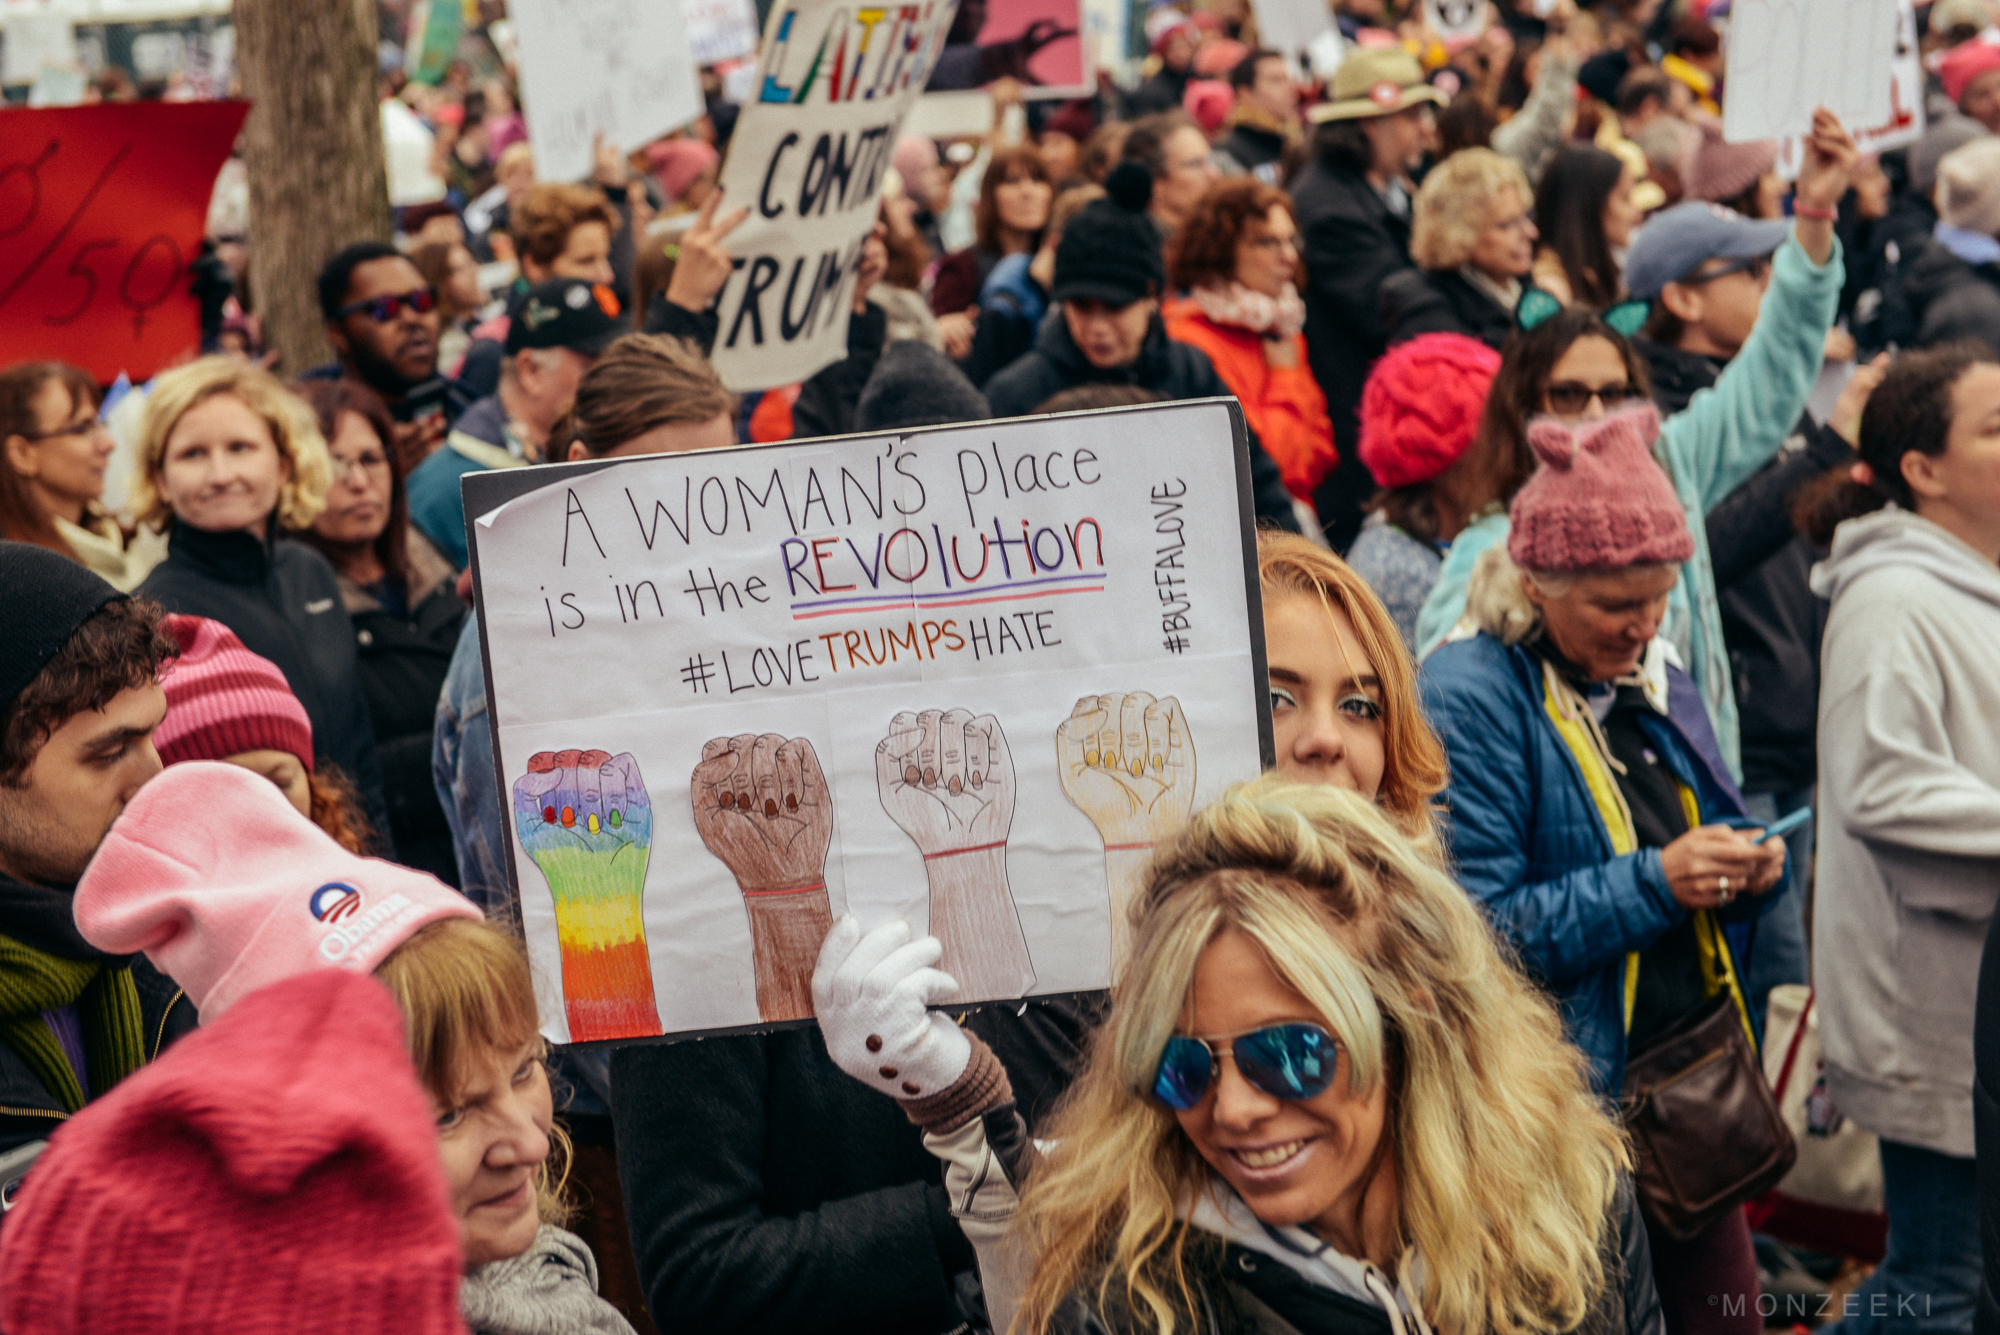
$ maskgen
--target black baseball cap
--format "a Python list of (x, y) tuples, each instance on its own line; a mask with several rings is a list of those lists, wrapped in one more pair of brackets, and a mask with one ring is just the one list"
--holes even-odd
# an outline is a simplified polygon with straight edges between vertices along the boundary
[(510, 355), (528, 348), (566, 348), (593, 357), (627, 330), (617, 296), (609, 286), (575, 279), (553, 279), (534, 286), (517, 298), (512, 308), (504, 352)]

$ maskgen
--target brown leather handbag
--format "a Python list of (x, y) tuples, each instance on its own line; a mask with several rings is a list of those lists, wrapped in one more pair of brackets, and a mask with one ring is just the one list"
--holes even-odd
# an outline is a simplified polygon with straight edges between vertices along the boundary
[(1627, 1059), (1620, 1112), (1638, 1160), (1634, 1183), (1647, 1221), (1676, 1241), (1688, 1241), (1720, 1217), (1782, 1180), (1796, 1159), (1796, 1146), (1763, 1075), (1731, 994), (1725, 990)]

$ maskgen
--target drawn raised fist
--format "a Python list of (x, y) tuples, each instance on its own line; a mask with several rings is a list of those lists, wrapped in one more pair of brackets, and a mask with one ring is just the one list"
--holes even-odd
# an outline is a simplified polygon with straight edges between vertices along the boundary
[(1189, 817), (1195, 798), (1196, 755), (1184, 715), (1177, 699), (1138, 692), (1119, 695), (1087, 696), (1077, 701), (1070, 718), (1057, 727), (1058, 772), (1065, 795), (1093, 821), (1107, 849), (1153, 844), (1177, 829)]
[(800, 888), (822, 882), (832, 826), (831, 795), (809, 739), (747, 734), (707, 741), (691, 780), (694, 821), (705, 845), (729, 867), (745, 893)]
[(883, 806), (925, 856), (1004, 843), (1010, 831), (1016, 796), (1014, 771), (1004, 732), (993, 714), (976, 718), (967, 710), (933, 711), (898, 713), (892, 721), (889, 735), (877, 748), (878, 787)]
[(768, 1022), (812, 1016), (811, 977), (818, 950), (832, 924), (824, 871), (833, 823), (829, 788), (809, 739), (742, 734), (708, 741), (691, 780), (691, 802), (696, 826), (706, 847), (731, 870), (743, 895), (752, 935), (754, 973), (760, 1018)]

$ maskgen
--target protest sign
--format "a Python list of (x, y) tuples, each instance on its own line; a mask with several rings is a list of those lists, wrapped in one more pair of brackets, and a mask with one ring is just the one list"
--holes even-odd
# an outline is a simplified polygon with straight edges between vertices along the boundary
[(591, 176), (596, 135), (622, 150), (631, 151), (698, 117), (705, 106), (680, 4), (650, 0), (512, 0), (508, 7), (519, 58), (522, 97), (539, 181), (572, 181)]
[(939, 938), (965, 1003), (1100, 988), (1110, 983), (1115, 935), (1156, 842), (1230, 783), (1254, 777), (1273, 758), (1243, 416), (1232, 399), (1143, 408), (467, 475), (464, 486), (506, 837), (546, 1035), (559, 1043), (708, 1032), (809, 1018), (812, 963), (832, 920), (850, 911), (870, 928), (897, 915)]
[(1463, 44), (1479, 37), (1486, 29), (1489, 17), (1488, 0), (1423, 0), (1423, 12), (1425, 19), (1441, 40), (1453, 45)]
[(1897, 9), (1896, 43), (1889, 69), (1889, 115), (1886, 121), (1853, 131), (1857, 147), (1864, 153), (1879, 153), (1912, 143), (1922, 136), (1925, 126), (1924, 97), (1924, 77), (1913, 0), (1900, 0)]
[(905, 119), (925, 84), (953, 23), (954, 0), (927, 0), (893, 7), (857, 8), (837, 0), (793, 0), (773, 10), (758, 71), (756, 99), (742, 107), (720, 178), (731, 206), (749, 206), (751, 215), (728, 239), (738, 265), (720, 297), (720, 324), (712, 361), (731, 390), (764, 389), (801, 381), (843, 356), (854, 283), (867, 234), (876, 220), (880, 185)]
[(464, 0), (416, 0), (410, 16), (405, 68), (413, 82), (435, 85), (443, 79), (456, 54), (465, 30)]
[(77, 63), (79, 54), (74, 28), (67, 13), (53, 10), (25, 10), (17, 8), (4, 19), (5, 46), (0, 48), (0, 81), (9, 84), (33, 83), (44, 67), (65, 69)]
[(1284, 54), (1295, 75), (1304, 69), (1314, 42), (1329, 32), (1337, 33), (1331, 9), (1323, 0), (1251, 0), (1261, 44)]
[(1735, 143), (1807, 134), (1815, 108), (1825, 106), (1849, 126), (1881, 126), (1892, 120), (1890, 93), (1898, 39), (1898, 0), (1738, 0), (1731, 12), (1723, 119), (1725, 140)]
[(983, 87), (1003, 77), (1015, 80), (1023, 96), (1030, 99), (1083, 96), (1094, 89), (1085, 65), (1081, 36), (1084, 26), (1081, 0), (960, 0), (955, 21), (928, 83), (929, 92), (961, 91)]
[(139, 380), (199, 346), (199, 307), (189, 288), (189, 265), (198, 256), (211, 189), (249, 108), (239, 102), (114, 104), (57, 109), (0, 111), (0, 363), (56, 358), (82, 366), (104, 383), (125, 370)]
[(689, 33), (690, 46), (695, 60), (702, 65), (716, 64), (754, 54), (759, 37), (755, 7), (751, 0), (685, 0), (684, 13)]

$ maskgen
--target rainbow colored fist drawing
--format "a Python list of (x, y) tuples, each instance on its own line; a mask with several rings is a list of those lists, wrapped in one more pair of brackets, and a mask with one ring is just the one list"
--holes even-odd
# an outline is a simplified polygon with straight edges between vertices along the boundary
[(513, 787), (514, 820), (522, 846), (546, 876), (554, 901), (566, 1011), (572, 1043), (661, 1034), (642, 913), (642, 896), (651, 843), (653, 811), (634, 756), (575, 749), (534, 754)]

